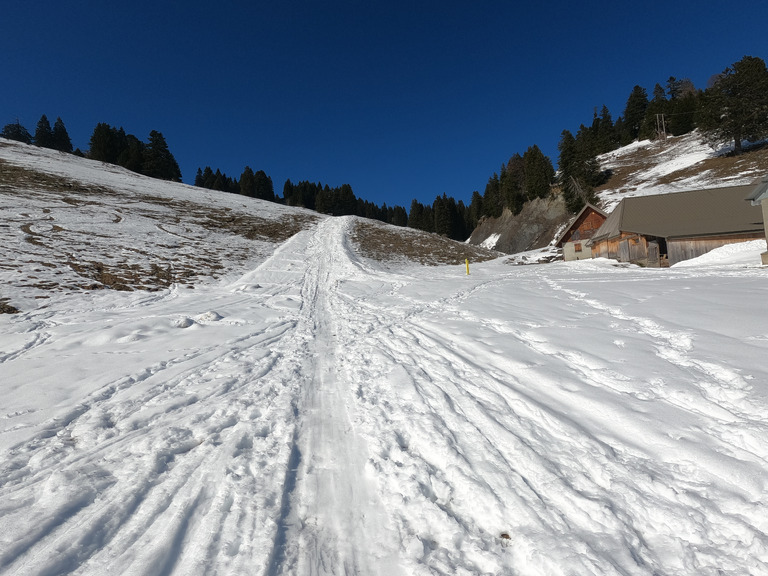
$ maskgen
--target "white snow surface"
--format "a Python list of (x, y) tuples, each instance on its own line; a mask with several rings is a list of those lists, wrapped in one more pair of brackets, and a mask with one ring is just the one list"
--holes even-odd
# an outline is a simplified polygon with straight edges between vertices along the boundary
[[(220, 279), (151, 293), (101, 291), (54, 295), (39, 306), (0, 319), (0, 574), (423, 575), (433, 574), (586, 575), (768, 575), (768, 306), (768, 270), (759, 265), (763, 242), (708, 253), (708, 259), (666, 269), (645, 269), (601, 260), (510, 267), (505, 258), (466, 267), (383, 266), (360, 256), (350, 238), (355, 218), (327, 218), (291, 238), (267, 256), (256, 253), (249, 268)], [(148, 181), (168, 195), (185, 193), (185, 187)]]
[(494, 234), (492, 234), (479, 245), (490, 250), (495, 249), (495, 248), (501, 236), (498, 232)]
[[(598, 156), (598, 160), (603, 170), (610, 170), (622, 164), (625, 158), (638, 150), (645, 149), (649, 152), (648, 168), (636, 170), (632, 176), (621, 188), (604, 190), (599, 195), (603, 209), (609, 214), (624, 197), (661, 194), (700, 189), (751, 184), (764, 173), (764, 167), (742, 170), (734, 173), (731, 177), (714, 179), (709, 170), (701, 169), (693, 172), (693, 176), (675, 179), (667, 183), (661, 183), (664, 177), (687, 168), (693, 167), (705, 160), (715, 158), (733, 149), (731, 145), (715, 149), (697, 130), (683, 136), (654, 141), (647, 140), (637, 141), (611, 152)], [(744, 141), (745, 146), (751, 143)]]

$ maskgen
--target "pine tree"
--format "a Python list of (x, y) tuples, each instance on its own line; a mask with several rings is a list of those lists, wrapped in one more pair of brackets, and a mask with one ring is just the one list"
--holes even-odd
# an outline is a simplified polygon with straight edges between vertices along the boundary
[(411, 204), (411, 208), (408, 217), (408, 227), (428, 232), (435, 232), (434, 211), (433, 206), (426, 206), (414, 199)]
[(273, 180), (262, 170), (258, 170), (254, 175), (254, 187), (255, 197), (263, 200), (274, 201), (275, 199)]
[(500, 182), (499, 175), (495, 172), (492, 177), (488, 180), (483, 197), (483, 215), (486, 216), (496, 218), (500, 217), (503, 211), (503, 199), (501, 195)]
[[(453, 217), (455, 222), (454, 226), (455, 228), (455, 232), (454, 239), (460, 241), (465, 241), (471, 233), (473, 229), (467, 225), (468, 215), (468, 208), (460, 199), (456, 204), (456, 210)], [(451, 196), (450, 200), (453, 204), (454, 200)]]
[(646, 111), (649, 104), (646, 89), (636, 85), (633, 89), (627, 101), (623, 117), (625, 133), (623, 139), (626, 144), (637, 139), (644, 122)]
[(105, 123), (98, 123), (95, 127), (89, 142), (90, 149), (88, 154), (91, 159), (97, 160), (109, 163), (116, 164), (123, 147), (121, 142), (125, 137), (125, 133), (122, 129), (118, 130)]
[(69, 153), (73, 153), (73, 147), (69, 135), (61, 118), (58, 116), (54, 124), (52, 135), (52, 148), (64, 152)]
[(239, 186), (240, 186), (240, 194), (253, 198), (257, 197), (256, 194), (256, 183), (254, 173), (250, 167), (246, 166), (241, 174)]
[(45, 114), (43, 114), (37, 124), (34, 136), (34, 144), (44, 148), (53, 148), (53, 132), (50, 123)]
[(413, 198), (408, 215), (408, 220), (407, 227), (415, 229), (422, 229), (422, 219), (424, 210), (424, 206), (419, 202)]
[(392, 224), (396, 226), (405, 227), (408, 225), (408, 214), (404, 207), (397, 205), (392, 210), (392, 216), (389, 221)]
[(117, 159), (117, 164), (134, 172), (142, 173), (145, 162), (145, 144), (132, 134), (126, 134), (124, 140), (125, 144)]
[(445, 193), (441, 196), (437, 196), (432, 206), (434, 215), (434, 229), (436, 233), (451, 238), (453, 233), (453, 224), (448, 203), (448, 199)]
[(293, 202), (294, 190), (294, 186), (289, 178), (287, 179), (283, 187), (283, 202), (287, 205), (291, 206), (295, 205)]
[(27, 129), (21, 125), (18, 118), (15, 123), (5, 125), (0, 135), (4, 138), (11, 140), (18, 141), (27, 144), (32, 144), (32, 137)]
[(212, 189), (215, 181), (215, 175), (210, 166), (206, 166), (203, 172), (202, 186), (208, 189)]
[(163, 136), (159, 131), (152, 130), (149, 136), (149, 140), (144, 152), (144, 160), (142, 173), (150, 177), (180, 182), (181, 180), (181, 173), (177, 162), (171, 153)]
[(474, 231), (483, 215), (483, 208), (482, 204), (483, 200), (479, 191), (473, 191), (468, 213), (467, 221), (468, 225), (467, 228)]
[(695, 87), (692, 81), (688, 78), (678, 79), (673, 76), (670, 76), (667, 82), (667, 92), (670, 101), (677, 100), (696, 93)]
[(523, 156), (524, 167), (525, 171), (525, 188), (527, 199), (542, 198), (546, 198), (551, 193), (551, 186), (555, 176), (555, 172), (551, 162), (542, 152), (536, 144), (527, 149)]
[(561, 135), (561, 139), (558, 145), (559, 155), (559, 173), (558, 178), (567, 207), (570, 211), (575, 213), (581, 209), (586, 202), (595, 202), (594, 186), (598, 183), (600, 174), (598, 165), (594, 156), (580, 144), (578, 140), (568, 130), (564, 130)]
[(602, 154), (615, 149), (619, 146), (619, 139), (616, 133), (615, 127), (609, 110), (607, 106), (603, 105), (601, 109), (600, 115), (597, 119), (596, 134), (595, 134), (597, 150), (596, 154)]
[(225, 175), (218, 169), (217, 169), (214, 175), (214, 178), (211, 187), (211, 189), (218, 191), (226, 191), (227, 187), (227, 179)]
[(704, 92), (698, 120), (699, 127), (715, 142), (733, 141), (735, 154), (742, 153), (742, 140), (757, 141), (768, 137), (768, 70), (764, 61), (758, 57), (745, 56), (742, 60), (725, 69), (709, 89)]
[(507, 207), (515, 214), (518, 214), (522, 209), (527, 199), (525, 188), (525, 162), (522, 156), (517, 152), (509, 160), (503, 172), (503, 176), (500, 176), (500, 186), (504, 204)]
[(353, 192), (351, 185), (347, 184), (343, 184), (339, 190), (339, 200), (337, 209), (335, 212), (336, 215), (354, 215), (356, 212), (357, 204), (357, 200)]

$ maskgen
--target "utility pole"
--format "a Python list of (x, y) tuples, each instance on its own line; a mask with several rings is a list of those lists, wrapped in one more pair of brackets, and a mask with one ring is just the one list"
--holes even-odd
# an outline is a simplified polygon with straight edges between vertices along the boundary
[(665, 114), (656, 114), (656, 125), (657, 137), (659, 140), (666, 141), (666, 129)]

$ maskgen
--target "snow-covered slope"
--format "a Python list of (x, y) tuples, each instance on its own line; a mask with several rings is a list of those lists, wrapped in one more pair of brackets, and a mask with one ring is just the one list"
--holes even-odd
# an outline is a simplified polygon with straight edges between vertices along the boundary
[(695, 131), (682, 136), (653, 141), (648, 140), (640, 141), (598, 157), (601, 169), (609, 171), (613, 175), (598, 192), (602, 206), (609, 212), (626, 196), (673, 193), (681, 191), (751, 184), (765, 174), (768, 169), (768, 146), (737, 156), (728, 156), (729, 148), (714, 149), (699, 132)]
[[(743, 143), (748, 152), (738, 156), (730, 155), (731, 147), (716, 149), (697, 131), (685, 135), (654, 141), (639, 141), (597, 157), (600, 168), (610, 176), (605, 184), (597, 189), (598, 203), (609, 214), (624, 197), (655, 194), (663, 194), (691, 190), (751, 184), (768, 172), (768, 142), (758, 146)], [(473, 232), (468, 242), (509, 253), (515, 253), (543, 248), (543, 254), (551, 251), (546, 244), (555, 242), (563, 228), (569, 224), (573, 217), (566, 209), (560, 196), (545, 201), (539, 200), (526, 203), (521, 213), (514, 216), (507, 210), (500, 218), (485, 218)]]
[[(513, 267), (504, 259), (462, 266), (384, 265), (361, 256), (354, 238), (357, 218), (318, 219), (278, 246), (250, 256), (218, 279), (171, 285), (156, 292), (85, 291), (56, 293), (17, 314), (0, 316), (0, 574), (381, 574), (526, 574), (719, 575), (768, 574), (768, 375), (763, 359), (768, 351), (768, 308), (762, 305), (768, 284), (759, 256), (766, 243), (753, 242), (669, 269), (640, 269), (603, 260)], [(206, 237), (209, 250), (226, 249), (225, 234)], [(17, 198), (2, 214), (34, 211)], [(47, 205), (51, 219), (59, 217), (59, 205)], [(40, 250), (22, 239), (13, 248)], [(178, 200), (187, 192), (167, 189), (169, 197)], [(17, 289), (6, 276), (2, 293)], [(143, 235), (132, 238), (136, 248), (148, 240)]]

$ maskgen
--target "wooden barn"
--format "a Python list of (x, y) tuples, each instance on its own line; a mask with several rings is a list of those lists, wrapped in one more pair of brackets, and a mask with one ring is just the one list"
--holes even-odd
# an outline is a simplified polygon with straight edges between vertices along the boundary
[[(768, 238), (768, 176), (765, 176), (757, 183), (747, 199), (752, 205), (756, 206), (761, 205), (762, 207), (763, 219), (766, 237)], [(768, 265), (768, 252), (766, 252), (761, 255), (763, 265)]]
[(751, 185), (688, 191), (675, 193), (624, 198), (603, 224), (590, 241), (592, 257), (604, 257), (651, 267), (667, 266), (685, 260), (697, 257), (723, 245), (766, 237), (761, 209), (744, 200), (756, 189)]
[(592, 253), (587, 243), (607, 219), (607, 214), (592, 204), (586, 204), (576, 216), (570, 225), (557, 240), (555, 245), (563, 250), (564, 261), (570, 261), (592, 258)]

